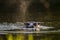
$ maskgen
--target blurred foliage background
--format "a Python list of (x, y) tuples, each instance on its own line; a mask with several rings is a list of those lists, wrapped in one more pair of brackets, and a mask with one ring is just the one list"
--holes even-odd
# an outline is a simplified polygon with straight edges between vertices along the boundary
[[(60, 0), (0, 0), (0, 22), (23, 22), (30, 21), (41, 22), (45, 22), (44, 26), (45, 25), (54, 26), (55, 27), (59, 27), (60, 25)], [(50, 22), (50, 23), (49, 24), (49, 22)]]

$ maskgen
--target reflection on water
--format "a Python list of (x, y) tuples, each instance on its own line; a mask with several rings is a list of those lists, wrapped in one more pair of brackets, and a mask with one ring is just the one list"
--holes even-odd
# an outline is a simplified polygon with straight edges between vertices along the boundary
[(11, 33), (4, 35), (0, 35), (0, 40), (60, 40), (60, 33), (56, 33), (46, 34), (39, 34), (41, 33), (37, 34), (23, 34), (25, 33), (21, 34), (9, 34)]

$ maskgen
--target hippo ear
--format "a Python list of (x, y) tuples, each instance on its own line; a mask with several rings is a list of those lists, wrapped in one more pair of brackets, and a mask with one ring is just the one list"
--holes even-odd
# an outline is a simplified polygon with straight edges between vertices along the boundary
[(40, 24), (39, 22), (38, 25)]

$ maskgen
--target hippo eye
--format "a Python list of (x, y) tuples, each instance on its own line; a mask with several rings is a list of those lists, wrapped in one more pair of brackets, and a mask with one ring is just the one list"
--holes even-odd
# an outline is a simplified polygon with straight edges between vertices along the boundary
[(32, 24), (35, 26), (36, 26), (36, 23)]

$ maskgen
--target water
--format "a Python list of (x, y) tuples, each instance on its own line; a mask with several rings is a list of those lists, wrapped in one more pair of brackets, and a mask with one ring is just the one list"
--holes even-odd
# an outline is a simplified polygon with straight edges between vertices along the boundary
[[(0, 40), (60, 40), (60, 30), (45, 30), (49, 28), (45, 26), (41, 26), (45, 31), (42, 30), (38, 32), (37, 31), (20, 31), (20, 30), (12, 30), (12, 31), (10, 31), (11, 29), (13, 29), (13, 28), (16, 29), (17, 28), (17, 29), (21, 27), (21, 28), (24, 28), (22, 27), (23, 26), (23, 23), (21, 25), (20, 24), (19, 25), (16, 25), (16, 24), (8, 24), (6, 25), (5, 23), (0, 25), (0, 27), (2, 27), (2, 29), (0, 28), (1, 30), (0, 30)], [(9, 31), (8, 30), (2, 31), (7, 28), (7, 29), (10, 29)], [(18, 26), (16, 27), (16, 26)], [(5, 28), (3, 29), (3, 28)], [(20, 27), (19, 27), (20, 26)], [(18, 27), (18, 28), (17, 27)], [(45, 27), (46, 27), (46, 28)]]
[(1, 35), (0, 33), (0, 40), (60, 40), (60, 33), (56, 33), (46, 34), (32, 34), (34, 33), (30, 34), (31, 33), (27, 34), (22, 33), (14, 34), (8, 33), (10, 34)]

